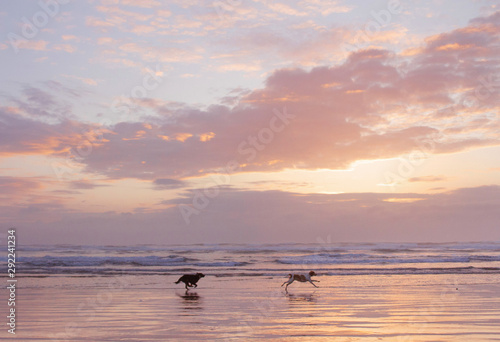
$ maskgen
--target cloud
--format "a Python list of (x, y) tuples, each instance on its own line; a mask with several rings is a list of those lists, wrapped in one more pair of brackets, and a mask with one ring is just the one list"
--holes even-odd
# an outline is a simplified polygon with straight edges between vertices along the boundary
[(222, 72), (229, 71), (238, 71), (251, 72), (261, 70), (261, 66), (257, 63), (259, 62), (255, 62), (251, 64), (242, 64), (244, 63), (237, 64), (228, 64), (220, 65), (217, 69), (217, 70)]
[(87, 17), (85, 22), (87, 26), (94, 27), (112, 27), (113, 25), (112, 23), (102, 19), (91, 16), (89, 17)]
[(253, 63), (257, 60), (264, 64), (261, 60), (266, 61), (268, 65), (283, 65), (284, 63), (294, 65), (314, 65), (340, 59), (342, 45), (346, 36), (346, 29), (339, 27), (334, 27), (327, 29), (322, 26), (310, 26), (307, 21), (301, 25), (293, 24), (287, 31), (279, 30), (274, 26), (266, 25), (254, 28), (244, 35), (228, 32), (225, 36), (213, 38), (214, 44), (230, 51), (228, 60), (232, 63)]
[(73, 53), (78, 50), (77, 49), (75, 46), (68, 44), (54, 44), (52, 47), (52, 49), (59, 51), (63, 51), (69, 53)]
[(24, 39), (14, 43), (18, 50), (19, 49), (34, 50), (39, 51), (43, 51), (47, 50), (47, 47), (48, 41), (40, 40), (26, 40)]
[(187, 183), (184, 181), (173, 179), (164, 178), (160, 178), (153, 181), (153, 185), (155, 190), (166, 190), (177, 189), (187, 187)]
[(108, 45), (116, 41), (113, 38), (109, 37), (99, 37), (97, 41), (97, 44), (100, 45)]
[(102, 80), (98, 80), (90, 78), (75, 76), (77, 75), (70, 75), (62, 74), (61, 76), (66, 78), (79, 80), (85, 84), (92, 86), (97, 86), (99, 82), (102, 82)]
[(15, 195), (31, 192), (31, 191), (42, 188), (42, 183), (38, 179), (21, 177), (0, 176), (0, 195), (3, 197), (9, 197)]
[[(139, 1), (131, 1), (125, 2), (123, 1), (119, 3), (102, 3), (95, 7), (98, 15), (86, 16), (86, 25), (107, 33), (116, 30), (141, 36), (145, 36), (155, 34), (156, 36), (163, 35), (206, 35), (205, 30), (201, 29), (204, 23), (198, 20), (194, 20), (183, 15), (178, 15), (172, 16), (172, 12), (168, 9), (156, 8), (162, 4), (155, 1), (149, 1), (142, 3)], [(130, 8), (131, 6), (136, 7), (143, 7), (143, 9)], [(146, 49), (151, 46), (145, 46)]]
[(302, 12), (287, 5), (282, 3), (270, 3), (272, 4), (268, 4), (268, 7), (274, 11), (278, 12), (279, 13), (294, 16), (304, 16), (308, 14), (306, 12)]
[(313, 17), (319, 15), (326, 16), (333, 13), (345, 13), (351, 11), (352, 7), (344, 5), (339, 1), (333, 0), (309, 0), (307, 1), (299, 1), (298, 3), (294, 4), (288, 2), (284, 3), (261, 1), (255, 1), (265, 4), (266, 7), (278, 13), (293, 16), (306, 16)]
[(118, 47), (120, 50), (133, 55), (137, 55), (144, 61), (155, 63), (169, 63), (178, 62), (191, 63), (202, 59), (203, 48), (199, 47), (192, 49), (169, 47), (162, 47), (146, 46), (136, 43), (125, 43)]
[[(153, 113), (139, 122), (121, 122), (103, 132), (101, 142), (79, 160), (88, 172), (112, 178), (179, 179), (216, 173), (253, 172), (268, 172), (289, 169), (344, 169), (357, 160), (390, 158), (425, 149), (425, 153), (448, 153), (500, 143), (499, 131), (500, 123), (495, 116), (484, 117), (498, 108), (500, 99), (483, 84), (498, 71), (497, 59), (499, 46), (497, 14), (473, 21), (466, 27), (429, 38), (417, 54), (408, 57), (384, 49), (367, 49), (354, 52), (344, 62), (310, 69), (292, 68), (277, 70), (267, 77), (264, 87), (248, 92), (241, 92), (231, 99), (231, 106), (213, 105), (203, 109), (183, 104), (175, 104), (155, 99), (131, 99), (139, 112)], [(60, 153), (63, 145), (74, 150), (82, 137), (72, 131), (84, 124), (69, 121), (45, 126), (5, 113), (4, 122), (14, 125), (40, 126), (38, 133), (32, 132), (24, 138), (7, 133), (3, 141), (10, 151), (37, 153)], [(138, 43), (126, 43), (119, 47), (123, 51), (154, 59), (161, 54), (177, 60), (189, 61), (182, 54), (169, 54), (160, 49), (145, 49)], [(55, 100), (40, 90), (28, 88), (25, 92), (32, 112), (34, 107), (56, 107)], [(454, 44), (475, 44), (471, 52), (455, 48), (439, 49)], [(274, 37), (264, 40), (263, 45), (272, 44)], [(9, 138), (17, 144), (9, 144)]]
[(60, 37), (64, 40), (62, 41), (71, 41), (73, 40), (78, 41), (81, 39), (74, 35), (63, 35)]
[[(477, 89), (483, 86), (482, 79), (496, 72), (495, 58), (491, 51), (497, 49), (498, 37), (494, 29), (473, 26), (429, 39), (426, 47), (420, 55), (403, 58), (392, 51), (376, 49), (361, 50), (351, 54), (345, 62), (337, 65), (317, 67), (308, 71), (298, 68), (277, 70), (268, 77), (264, 88), (252, 91), (232, 101), (233, 107), (215, 105), (203, 110), (189, 107), (173, 108), (165, 104), (152, 101), (147, 106), (158, 115), (151, 119), (152, 129), (145, 129), (141, 123), (122, 123), (113, 128), (113, 133), (106, 136), (107, 142), (84, 160), (88, 171), (100, 173), (110, 177), (133, 177), (151, 179), (189, 177), (225, 171), (227, 165), (234, 162), (238, 166), (230, 171), (277, 171), (285, 169), (316, 169), (321, 168), (344, 169), (357, 160), (391, 158), (427, 147), (426, 153), (450, 153), (478, 147), (499, 144), (498, 120), (478, 120), (499, 104), (498, 96), (480, 97), (469, 103), (470, 92), (462, 92), (464, 88)], [(454, 42), (457, 36), (470, 31), (480, 31), (482, 35), (493, 35), (483, 47), (484, 60), (479, 62), (476, 54), (450, 58), (460, 50), (437, 50), (433, 46)], [(452, 127), (462, 127), (470, 121), (477, 123), (475, 131), (460, 129), (453, 131)], [(450, 59), (446, 64), (436, 63), (435, 58), (444, 54)], [(208, 142), (199, 137), (211, 131), (214, 135)], [(118, 152), (128, 150), (127, 156)], [(450, 113), (443, 117), (443, 109)], [(184, 139), (171, 138), (183, 135)]]
[(163, 4), (159, 1), (155, 0), (121, 0), (121, 3), (125, 5), (130, 6), (146, 8), (151, 8), (160, 6)]
[[(64, 120), (55, 124), (47, 123), (22, 116), (17, 113), (22, 111), (16, 108), (0, 107), (0, 157), (22, 154), (55, 155), (62, 155), (70, 153), (71, 149), (80, 146), (80, 150), (84, 144), (95, 140), (95, 132), (101, 129), (96, 125), (89, 125), (69, 120)], [(43, 101), (43, 95), (40, 101)]]
[[(190, 225), (186, 225), (176, 204), (192, 205), (193, 196), (204, 191), (200, 188), (185, 192), (184, 196), (168, 203), (166, 209), (154, 212), (141, 210), (130, 213), (81, 213), (68, 211), (58, 205), (52, 207), (43, 205), (11, 209), (9, 217), (14, 217), (23, 228), (19, 232), (26, 243), (113, 243), (118, 244), (157, 243), (206, 243), (219, 242), (258, 243), (274, 243), (287, 241), (315, 242), (330, 235), (333, 242), (364, 242), (368, 241), (387, 242), (409, 242), (490, 241), (500, 239), (498, 225), (500, 214), (496, 209), (500, 204), (500, 186), (486, 186), (476, 188), (467, 188), (433, 195), (356, 193), (346, 194), (301, 194), (279, 191), (246, 191), (221, 187), (218, 196), (211, 198), (207, 206), (197, 215), (190, 216)], [(51, 220), (45, 221), (34, 218), (42, 211)], [(0, 215), (0, 223), (7, 221), (6, 216)], [(0, 209), (0, 214), (8, 210), (4, 204)], [(68, 225), (72, 227), (71, 232), (67, 230)]]
[[(47, 188), (54, 184), (53, 180), (49, 177), (28, 177), (0, 176), (0, 212), (1, 222), (7, 226), (19, 226), (19, 222), (28, 218), (33, 219), (49, 220), (59, 216), (63, 212), (69, 212), (73, 211), (65, 207), (68, 202), (68, 195), (73, 195), (76, 193), (69, 193), (61, 191), (47, 191)], [(42, 214), (42, 218), (35, 216)], [(43, 216), (47, 213), (51, 214), (48, 216)], [(52, 211), (57, 208), (58, 211)]]
[(46, 108), (50, 110), (56, 103), (53, 97), (45, 91), (31, 86), (26, 86), (23, 90), (24, 94), (26, 95), (27, 101), (38, 107)]
[(423, 176), (419, 177), (413, 177), (408, 179), (409, 182), (438, 182), (447, 180), (448, 178), (444, 176)]
[(68, 97), (73, 100), (87, 94), (86, 90), (75, 89), (64, 85), (56, 81), (47, 81), (37, 85), (32, 84), (21, 86), (21, 94), (17, 96), (8, 96), (0, 94), (0, 98), (5, 98), (4, 103), (12, 105), (9, 108), (17, 107), (16, 112), (26, 117), (30, 117), (39, 120), (53, 121), (58, 121), (74, 117), (71, 112), (71, 108)]
[(98, 183), (87, 180), (80, 180), (78, 181), (73, 181), (67, 182), (67, 185), (72, 189), (85, 190), (89, 190), (94, 189), (98, 187), (103, 187), (110, 186), (107, 184), (98, 184)]
[(326, 1), (322, 0), (308, 0), (306, 1), (301, 1), (299, 4), (300, 7), (308, 10), (313, 13), (319, 13), (324, 16), (334, 13), (345, 13), (350, 12), (353, 8), (344, 4), (339, 1), (333, 0)]
[[(220, 202), (214, 201), (197, 217), (192, 217), (195, 226), (202, 223), (211, 226), (210, 219), (218, 218), (224, 210), (231, 217), (235, 214), (243, 222), (248, 222), (245, 228), (260, 237), (269, 236), (272, 241), (280, 241), (285, 233), (289, 236), (293, 236), (295, 241), (313, 241), (319, 237), (325, 237), (331, 234), (334, 241), (430, 241), (483, 240), (498, 239), (500, 234), (494, 222), (500, 217), (493, 208), (500, 203), (500, 189), (497, 185), (479, 188), (461, 189), (446, 193), (433, 195), (409, 194), (351, 194), (325, 195), (297, 195), (280, 192), (268, 192), (262, 193), (250, 192), (242, 193), (234, 192), (221, 194), (223, 198)], [(405, 201), (405, 199), (421, 199), (417, 201)]]

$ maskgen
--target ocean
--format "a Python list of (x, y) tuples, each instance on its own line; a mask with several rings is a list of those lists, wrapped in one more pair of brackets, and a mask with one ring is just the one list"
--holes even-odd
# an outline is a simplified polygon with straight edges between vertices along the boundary
[(330, 244), (266, 244), (258, 245), (224, 244), (175, 245), (167, 246), (150, 245), (120, 246), (73, 246), (65, 245), (43, 246), (23, 246), (18, 252), (17, 277), (45, 277), (53, 275), (71, 277), (82, 277), (128, 275), (176, 275), (201, 272), (208, 276), (223, 277), (285, 277), (290, 273), (303, 273), (313, 269), (319, 276), (354, 275), (452, 274), (500, 274), (500, 242), (483, 242), (479, 243), (377, 243), (355, 244), (348, 243)]

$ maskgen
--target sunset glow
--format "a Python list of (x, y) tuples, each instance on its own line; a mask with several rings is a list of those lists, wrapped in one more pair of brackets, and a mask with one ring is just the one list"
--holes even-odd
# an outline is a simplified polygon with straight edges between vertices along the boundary
[(261, 243), (272, 242), (313, 242), (329, 235), (337, 241), (499, 241), (500, 169), (500, 9), (496, 1), (370, 1), (260, 1), (180, 1), (98, 0), (49, 2), (19, 1), (5, 3), (0, 12), (1, 24), (0, 57), (3, 64), (0, 88), (0, 225), (18, 228), (24, 243), (72, 243), (105, 244), (215, 242)]

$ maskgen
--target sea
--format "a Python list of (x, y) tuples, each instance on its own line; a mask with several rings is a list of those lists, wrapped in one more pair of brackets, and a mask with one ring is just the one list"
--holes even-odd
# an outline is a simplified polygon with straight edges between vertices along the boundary
[(307, 243), (250, 245), (246, 244), (210, 244), (180, 245), (88, 246), (82, 245), (24, 246), (17, 251), (17, 277), (41, 278), (54, 276), (65, 277), (97, 277), (131, 275), (137, 276), (166, 275), (177, 275), (200, 272), (208, 276), (221, 277), (286, 277), (290, 273), (303, 273), (313, 270), (320, 276), (392, 275), (439, 274), (500, 274), (500, 242), (476, 242), (469, 243)]

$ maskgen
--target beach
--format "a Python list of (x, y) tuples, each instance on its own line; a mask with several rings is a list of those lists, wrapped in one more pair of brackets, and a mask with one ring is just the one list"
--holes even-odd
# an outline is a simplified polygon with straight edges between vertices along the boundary
[[(327, 271), (333, 265), (301, 264), (300, 269), (317, 268), (318, 289), (307, 283), (295, 282), (288, 287), (288, 294), (281, 285), (287, 278), (286, 274), (278, 275), (254, 274), (263, 258), (273, 253), (267, 247), (266, 251), (250, 249), (245, 254), (233, 249), (218, 255), (222, 258), (237, 255), (255, 261), (244, 266), (231, 261), (232, 266), (222, 265), (220, 261), (215, 261), (211, 268), (205, 265), (206, 276), (198, 281), (198, 287), (185, 290), (183, 283), (173, 284), (180, 276), (173, 271), (168, 275), (164, 268), (156, 272), (149, 271), (140, 274), (124, 264), (113, 268), (116, 274), (91, 274), (84, 272), (20, 275), (17, 284), (17, 323), (15, 336), (8, 333), (6, 324), (0, 335), (1, 340), (40, 341), (245, 341), (250, 340), (277, 341), (500, 341), (500, 284), (498, 271), (470, 274), (459, 267), (461, 273), (442, 272), (435, 274), (406, 271), (402, 274), (327, 274), (337, 272), (339, 264)], [(395, 270), (393, 266), (370, 265), (369, 268)], [(204, 250), (207, 260), (222, 252), (219, 247), (211, 255)], [(3, 304), (7, 301), (8, 291), (4, 287), (1, 293)], [(279, 249), (278, 253), (293, 258), (288, 249)], [(196, 262), (191, 253), (185, 262)], [(248, 268), (232, 277), (237, 268)], [(280, 273), (293, 266), (284, 265)], [(296, 255), (304, 252), (302, 245)], [(361, 267), (352, 263), (351, 268)]]
[[(500, 340), (500, 285), (492, 278), (436, 276), (427, 277), (417, 276), (357, 276), (319, 277), (319, 289), (305, 283), (292, 283), (287, 294), (280, 286), (283, 279), (263, 278), (248, 279), (207, 277), (201, 280), (198, 288), (185, 291), (182, 284), (174, 285), (174, 277), (165, 277), (164, 287), (160, 287), (160, 279), (126, 276), (120, 280), (115, 277), (94, 279), (94, 286), (87, 286), (82, 281), (79, 288), (60, 283), (55, 279), (40, 279), (48, 288), (19, 290), (17, 340), (30, 341), (197, 341), (267, 340), (272, 341), (332, 341), (402, 341), (489, 341)], [(2, 339), (10, 338), (4, 329)]]

